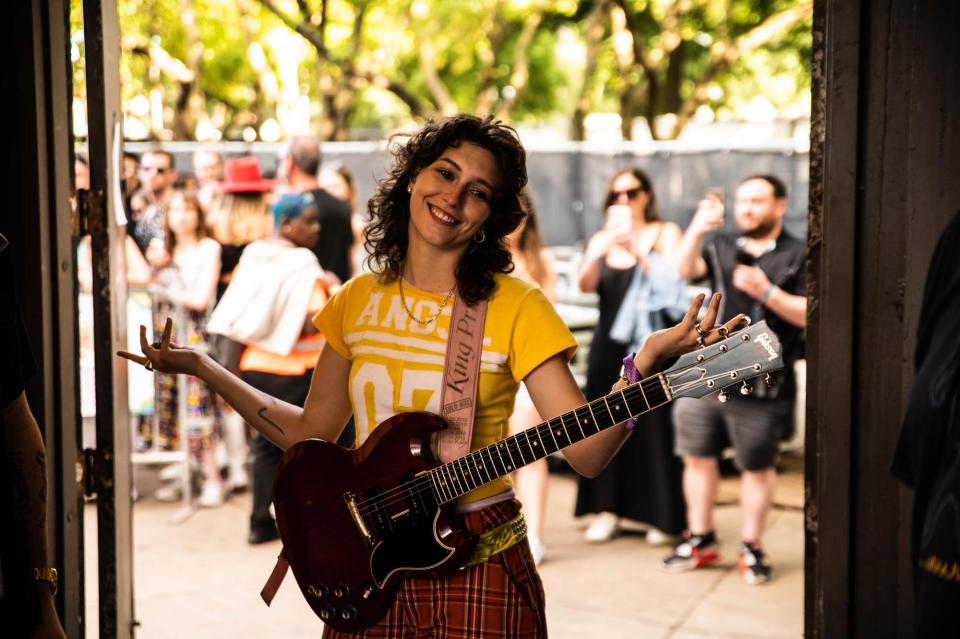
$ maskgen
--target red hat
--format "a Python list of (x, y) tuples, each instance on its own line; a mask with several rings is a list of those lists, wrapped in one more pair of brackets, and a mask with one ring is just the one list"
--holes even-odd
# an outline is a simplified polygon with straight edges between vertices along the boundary
[(273, 190), (277, 180), (267, 180), (262, 178), (259, 165), (255, 157), (248, 156), (234, 159), (226, 159), (224, 167), (224, 179), (221, 185), (222, 191), (226, 193), (243, 192), (265, 192)]

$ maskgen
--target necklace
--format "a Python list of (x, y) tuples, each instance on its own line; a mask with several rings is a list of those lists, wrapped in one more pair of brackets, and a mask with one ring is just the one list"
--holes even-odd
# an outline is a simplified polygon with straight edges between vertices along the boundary
[(436, 312), (430, 317), (426, 319), (418, 319), (411, 311), (408, 307), (404, 294), (402, 282), (404, 278), (401, 275), (398, 281), (400, 297), (403, 307), (409, 318), (421, 327), (425, 327), (437, 319), (451, 299), (456, 288), (456, 284), (454, 284), (440, 303)]

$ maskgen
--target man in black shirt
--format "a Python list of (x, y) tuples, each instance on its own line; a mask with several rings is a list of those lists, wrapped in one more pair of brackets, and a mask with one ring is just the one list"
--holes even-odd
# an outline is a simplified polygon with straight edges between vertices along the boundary
[(354, 240), (349, 205), (320, 188), (318, 178), (322, 157), (319, 141), (311, 136), (300, 135), (290, 139), (285, 151), (279, 159), (278, 174), (293, 190), (300, 192), (311, 192), (319, 213), (320, 231), (314, 250), (321, 267), (326, 271), (335, 274), (340, 283), (345, 282), (352, 274), (350, 255)]
[(170, 259), (163, 244), (165, 215), (177, 178), (173, 156), (170, 152), (159, 147), (146, 150), (142, 155), (139, 170), (140, 190), (131, 196), (129, 217), (133, 224), (128, 227), (130, 234), (136, 242), (141, 251), (152, 265), (158, 268), (166, 265)]
[(719, 548), (714, 529), (713, 509), (719, 477), (718, 460), (724, 441), (724, 429), (735, 450), (735, 461), (742, 472), (741, 485), (742, 522), (739, 568), (748, 583), (756, 584), (768, 581), (773, 571), (761, 548), (761, 537), (774, 494), (775, 466), (782, 435), (790, 430), (796, 387), (792, 371), (795, 360), (802, 356), (806, 309), (804, 281), (805, 243), (784, 231), (782, 221), (787, 208), (786, 188), (778, 178), (766, 174), (746, 178), (737, 188), (734, 215), (739, 234), (719, 232), (705, 239), (705, 235), (724, 227), (724, 204), (718, 197), (703, 199), (678, 248), (678, 270), (681, 277), (693, 280), (708, 277), (713, 290), (723, 294), (719, 317), (726, 320), (742, 312), (755, 321), (765, 319), (781, 341), (786, 368), (775, 376), (778, 383), (769, 385), (757, 379), (751, 394), (731, 393), (725, 404), (714, 400), (678, 400), (673, 407), (677, 454), (684, 459), (684, 493), (687, 504), (688, 530), (683, 541), (663, 563), (668, 570), (690, 570), (719, 560)]
[(46, 541), (46, 463), (44, 446), (38, 426), (30, 410), (24, 391), (27, 380), (35, 373), (36, 367), (29, 349), (14, 290), (14, 277), (5, 239), (0, 234), (0, 352), (4, 356), (0, 368), (0, 523), (0, 635), (7, 637), (65, 637), (56, 612), (54, 598), (58, 573), (48, 564)]

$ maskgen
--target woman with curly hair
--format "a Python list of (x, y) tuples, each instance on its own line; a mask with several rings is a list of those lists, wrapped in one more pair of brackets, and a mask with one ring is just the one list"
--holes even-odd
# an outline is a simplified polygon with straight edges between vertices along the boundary
[[(518, 195), (526, 183), (525, 153), (514, 130), (488, 117), (457, 115), (428, 124), (394, 149), (394, 165), (368, 206), (372, 223), (365, 235), (371, 272), (354, 277), (335, 293), (313, 321), (327, 339), (314, 371), (310, 393), (303, 408), (285, 404), (242, 383), (203, 354), (170, 345), (168, 335), (152, 346), (141, 331), (144, 356), (122, 353), (124, 357), (161, 371), (190, 371), (208, 382), (259, 431), (284, 449), (311, 436), (335, 442), (352, 411), (361, 441), (388, 417), (411, 410), (439, 413), (444, 359), (454, 298), (471, 305), (484, 299), (486, 309), (471, 451), (505, 438), (519, 382), (524, 382), (540, 415), (550, 420), (585, 403), (567, 363), (576, 343), (540, 289), (509, 275), (513, 265), (505, 239), (524, 218)], [(482, 485), (457, 500), (467, 531), (482, 536), (510, 525), (514, 533), (496, 539), (509, 541), (467, 567), (435, 577), (407, 577), (402, 581), (383, 617), (373, 626), (352, 635), (326, 625), (324, 637), (466, 636), (541, 637), (546, 635), (543, 587), (518, 521), (520, 507), (505, 476)], [(696, 346), (695, 315), (703, 300), (699, 297), (682, 324), (651, 337), (634, 361), (640, 372), (649, 374), (668, 356)], [(630, 435), (625, 428), (610, 428), (566, 448), (566, 458), (578, 472), (596, 476)], [(712, 328), (720, 299), (716, 297), (700, 327)]]

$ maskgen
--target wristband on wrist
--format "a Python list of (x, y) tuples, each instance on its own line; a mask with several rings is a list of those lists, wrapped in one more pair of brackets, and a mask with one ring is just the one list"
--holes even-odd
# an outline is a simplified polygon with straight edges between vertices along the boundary
[(769, 299), (777, 290), (777, 286), (771, 283), (767, 287), (762, 295), (759, 300), (762, 303), (766, 303)]
[(635, 366), (634, 359), (636, 357), (636, 353), (631, 353), (622, 360), (621, 377), (625, 378), (631, 384), (640, 381), (640, 375)]
[[(623, 359), (623, 363), (620, 374), (622, 378), (631, 384), (639, 382), (641, 378), (640, 374), (637, 370), (634, 363), (635, 353), (631, 353)], [(636, 425), (637, 418), (630, 418), (624, 422), (624, 427), (628, 432), (633, 430)]]

